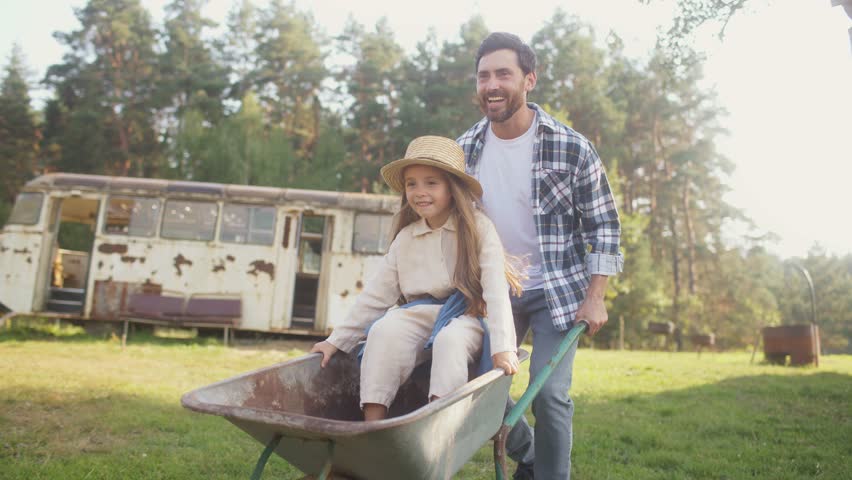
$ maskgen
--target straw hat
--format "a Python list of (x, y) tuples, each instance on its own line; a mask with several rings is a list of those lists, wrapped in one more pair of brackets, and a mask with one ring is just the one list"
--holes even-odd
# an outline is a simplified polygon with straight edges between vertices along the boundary
[(405, 189), (403, 173), (405, 168), (412, 165), (426, 165), (441, 169), (463, 181), (471, 190), (477, 198), (481, 197), (483, 192), (481, 184), (473, 177), (465, 173), (465, 160), (463, 150), (453, 139), (437, 136), (422, 136), (413, 140), (407, 148), (404, 158), (396, 160), (386, 165), (381, 169), (381, 173), (386, 183), (394, 190), (400, 193), (404, 193)]

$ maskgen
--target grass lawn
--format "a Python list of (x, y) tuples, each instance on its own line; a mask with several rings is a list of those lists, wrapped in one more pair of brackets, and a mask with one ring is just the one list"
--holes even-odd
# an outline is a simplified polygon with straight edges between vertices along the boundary
[[(180, 395), (200, 386), (302, 354), (309, 342), (278, 342), (223, 348), (217, 336), (209, 339), (164, 338), (137, 334), (123, 350), (117, 339), (90, 337), (77, 328), (20, 327), (0, 331), (0, 479), (49, 479), (248, 478), (263, 447), (223, 419), (185, 411), (179, 404)], [(848, 479), (852, 467), (852, 356), (823, 356), (820, 368), (791, 368), (749, 363), (749, 353), (686, 353), (597, 351), (580, 349), (575, 362), (573, 396), (576, 405), (573, 479)], [(494, 479), (490, 443), (455, 477), (461, 479)], [(263, 473), (266, 479), (298, 479), (303, 475), (274, 456)], [(523, 372), (516, 380), (512, 394), (520, 395), (528, 378)]]

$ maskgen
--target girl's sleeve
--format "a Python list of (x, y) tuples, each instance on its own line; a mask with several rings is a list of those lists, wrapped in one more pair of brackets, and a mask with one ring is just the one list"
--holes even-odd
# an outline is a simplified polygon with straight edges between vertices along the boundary
[(497, 353), (517, 350), (516, 336), (509, 294), (509, 287), (505, 275), (505, 256), (503, 247), (493, 223), (483, 214), (478, 216), (477, 225), (479, 229), (481, 246), (479, 255), (483, 298), (486, 304), (487, 314), (486, 320), (489, 331), (492, 356)]
[(395, 304), (401, 295), (397, 266), (397, 251), (400, 237), (398, 236), (391, 244), (387, 253), (382, 260), (376, 273), (367, 281), (364, 289), (357, 298), (355, 304), (341, 325), (335, 327), (327, 341), (339, 349), (348, 353), (362, 340), (366, 337), (365, 331), (370, 324), (385, 314), (387, 310)]

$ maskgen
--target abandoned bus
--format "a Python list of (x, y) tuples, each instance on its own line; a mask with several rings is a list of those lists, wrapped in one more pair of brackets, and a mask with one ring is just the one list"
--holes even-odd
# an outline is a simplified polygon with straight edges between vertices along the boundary
[(324, 335), (341, 321), (389, 244), (393, 214), (399, 205), (397, 197), (392, 196), (150, 179), (55, 173), (38, 177), (24, 186), (0, 235), (0, 308), (17, 313), (106, 321), (158, 320), (168, 324), (195, 326), (227, 324), (238, 330)]

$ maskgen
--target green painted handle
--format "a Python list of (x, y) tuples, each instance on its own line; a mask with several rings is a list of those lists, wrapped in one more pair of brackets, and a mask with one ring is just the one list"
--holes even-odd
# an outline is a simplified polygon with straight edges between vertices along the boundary
[(504, 419), (503, 425), (512, 428), (524, 414), (531, 403), (550, 376), (555, 366), (559, 364), (569, 350), (583, 332), (588, 330), (589, 326), (585, 321), (580, 321), (572, 328), (561, 342), (557, 351), (545, 367), (539, 373), (534, 382), (530, 385), (514, 407)]

